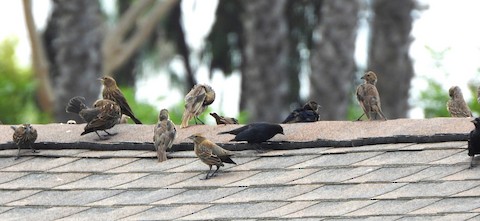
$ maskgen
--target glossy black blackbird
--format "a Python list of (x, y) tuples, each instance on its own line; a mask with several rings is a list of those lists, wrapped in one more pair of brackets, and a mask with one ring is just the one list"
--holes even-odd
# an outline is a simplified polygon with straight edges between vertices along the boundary
[(258, 123), (252, 123), (236, 129), (229, 131), (221, 132), (218, 134), (232, 134), (237, 136), (230, 141), (246, 141), (249, 143), (259, 143), (264, 142), (268, 140), (277, 134), (284, 134), (283, 129), (280, 124), (276, 124), (260, 122)]
[(292, 113), (290, 113), (287, 117), (282, 123), (289, 123), (308, 122), (314, 122), (319, 120), (320, 118), (319, 111), (320, 105), (314, 101), (308, 101), (303, 107), (295, 109)]
[(479, 119), (478, 117), (471, 121), (474, 124), (475, 128), (470, 132), (468, 142), (468, 156), (472, 157), (471, 158), (470, 168), (471, 168), (475, 165), (473, 165), (474, 157), (476, 154), (480, 154), (480, 117)]

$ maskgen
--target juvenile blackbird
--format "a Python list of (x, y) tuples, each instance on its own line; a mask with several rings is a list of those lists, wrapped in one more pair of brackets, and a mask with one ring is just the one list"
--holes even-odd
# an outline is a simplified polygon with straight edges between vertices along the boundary
[(308, 122), (314, 122), (319, 120), (320, 118), (319, 111), (320, 105), (314, 101), (308, 101), (303, 107), (295, 109), (292, 113), (290, 113), (287, 117), (282, 123), (289, 123)]
[(452, 117), (472, 117), (472, 113), (465, 101), (462, 94), (461, 89), (457, 86), (452, 86), (449, 90), (449, 94), (450, 98), (447, 102), (447, 109), (451, 116)]
[(206, 108), (209, 105), (214, 102), (215, 98), (215, 94), (214, 90), (210, 86), (203, 84), (196, 84), (185, 97), (185, 110), (182, 117), (181, 128), (184, 128), (188, 126), (188, 121), (193, 118), (194, 118), (196, 124), (197, 124), (197, 120), (204, 124), (198, 117)]
[[(189, 139), (193, 140), (194, 144), (194, 151), (196, 155), (201, 161), (209, 166), (209, 170), (206, 175), (205, 179), (211, 178), (218, 171), (221, 166), (224, 166), (224, 163), (237, 164), (229, 157), (233, 156), (233, 153), (229, 151), (222, 148), (199, 134), (195, 134), (188, 137)], [(213, 165), (217, 167), (215, 171), (209, 176), (211, 170)]]
[(118, 87), (115, 80), (111, 77), (106, 76), (99, 79), (100, 80), (101, 80), (104, 86), (102, 93), (103, 99), (106, 99), (114, 101), (119, 105), (121, 109), (121, 113), (126, 115), (130, 117), (136, 124), (142, 124), (134, 115), (130, 107), (123, 94)]
[(94, 132), (98, 135), (100, 139), (108, 139), (107, 137), (103, 137), (96, 131), (102, 130), (110, 136), (115, 134), (108, 133), (106, 130), (111, 128), (116, 125), (119, 121), (121, 117), (121, 109), (118, 104), (110, 100), (102, 99), (95, 102), (94, 107), (100, 111), (92, 120), (88, 122), (84, 129), (84, 131), (80, 134), (83, 135)]
[(15, 126), (11, 126), (11, 127), (14, 131), (13, 138), (13, 142), (17, 145), (18, 149), (17, 155), (15, 159), (18, 159), (20, 155), (20, 149), (29, 148), (31, 149), (33, 153), (37, 152), (33, 147), (33, 145), (37, 138), (38, 134), (37, 135), (37, 130), (34, 128), (29, 124), (23, 124), (17, 127)]
[(276, 124), (260, 122), (261, 123), (252, 123), (236, 129), (229, 131), (221, 132), (218, 134), (229, 134), (236, 135), (234, 139), (229, 141), (246, 141), (249, 143), (259, 143), (264, 142), (268, 140), (277, 134), (284, 134), (283, 129), (280, 125)]
[(376, 85), (377, 81), (377, 77), (375, 73), (371, 71), (366, 72), (360, 79), (364, 79), (364, 83), (357, 87), (356, 92), (357, 99), (364, 113), (356, 120), (360, 120), (363, 115), (366, 115), (369, 120), (376, 120), (378, 119), (387, 120), (381, 109), (381, 103), (379, 94)]
[(77, 114), (87, 123), (91, 121), (98, 115), (100, 111), (99, 109), (94, 107), (92, 108), (87, 107), (84, 102), (86, 98), (79, 96), (77, 96), (70, 99), (66, 107), (66, 112), (71, 113)]
[(215, 118), (217, 125), (224, 124), (238, 124), (238, 120), (234, 118), (227, 117), (221, 116), (216, 113), (210, 113), (211, 116)]
[(470, 167), (468, 168), (473, 168), (474, 155), (479, 154), (480, 154), (480, 117), (479, 119), (478, 117), (471, 121), (474, 124), (475, 128), (470, 132), (468, 142), (468, 156), (472, 157), (471, 158)]
[(171, 147), (176, 136), (176, 129), (174, 124), (169, 118), (169, 113), (167, 109), (162, 109), (159, 114), (158, 118), (158, 122), (154, 129), (154, 136), (153, 138), (155, 150), (157, 151), (158, 162), (162, 162), (167, 160), (166, 153), (166, 149), (167, 151)]

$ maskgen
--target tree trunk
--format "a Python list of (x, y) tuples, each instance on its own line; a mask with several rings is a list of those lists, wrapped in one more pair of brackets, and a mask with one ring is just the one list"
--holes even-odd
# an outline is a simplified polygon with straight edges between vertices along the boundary
[(412, 18), (411, 13), (415, 6), (415, 0), (394, 1), (388, 0), (374, 0), (373, 5), (374, 17), (372, 27), (369, 54), (368, 69), (377, 73), (378, 79), (377, 87), (381, 96), (382, 108), (387, 118), (401, 118), (406, 117), (409, 109), (408, 99), (409, 97), (410, 81), (413, 76), (413, 69), (411, 60), (409, 56), (409, 50), (410, 44), (413, 40), (410, 34), (412, 27)]
[(54, 107), (55, 119), (61, 122), (74, 118), (73, 115), (65, 112), (65, 106), (72, 96), (84, 96), (87, 101), (87, 105), (91, 105), (99, 96), (100, 92), (101, 84), (97, 79), (102, 75), (101, 70), (102, 55), (101, 54), (101, 43), (103, 38), (104, 22), (98, 1), (87, 1), (53, 0), (54, 6), (53, 11), (48, 23), (47, 47), (52, 47), (48, 49), (50, 61), (54, 78), (53, 82), (56, 99)]
[(352, 95), (352, 85), (355, 75), (356, 65), (354, 59), (354, 53), (358, 19), (360, 7), (360, 1), (356, 0), (347, 1), (329, 0), (324, 0), (320, 10), (320, 21), (316, 30), (317, 38), (314, 38), (314, 49), (311, 53), (311, 63), (312, 71), (310, 85), (310, 99), (316, 101), (322, 106), (321, 113), (322, 120), (338, 120), (345, 119), (349, 102)]
[(286, 0), (264, 1), (251, 0), (242, 2), (245, 8), (245, 13), (242, 18), (243, 19), (245, 47), (242, 66), (242, 73), (241, 109), (247, 111), (250, 121), (262, 121), (277, 122), (282, 121), (288, 112), (288, 106), (287, 97), (289, 92), (287, 71), (288, 69), (288, 29), (284, 11), (285, 13)]

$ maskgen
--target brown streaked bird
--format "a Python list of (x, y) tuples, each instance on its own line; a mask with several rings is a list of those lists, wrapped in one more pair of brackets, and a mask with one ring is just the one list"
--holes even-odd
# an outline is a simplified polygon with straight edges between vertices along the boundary
[(182, 117), (181, 128), (187, 127), (190, 119), (194, 118), (196, 124), (197, 124), (197, 120), (204, 124), (198, 117), (206, 108), (209, 105), (214, 102), (215, 98), (215, 94), (214, 90), (210, 86), (203, 84), (196, 84), (185, 97), (185, 110)]
[(356, 96), (359, 103), (364, 113), (356, 120), (360, 120), (363, 115), (366, 115), (369, 120), (376, 120), (378, 119), (387, 120), (381, 109), (381, 103), (379, 94), (376, 85), (377, 81), (377, 77), (375, 73), (371, 71), (369, 71), (360, 78), (364, 80), (364, 83), (358, 86), (356, 90)]
[(461, 89), (457, 86), (452, 86), (449, 90), (449, 94), (450, 98), (447, 102), (447, 109), (451, 116), (452, 117), (472, 117), (472, 113), (465, 101), (462, 94)]
[(169, 118), (169, 113), (167, 109), (162, 109), (159, 114), (158, 118), (158, 122), (154, 129), (154, 138), (153, 136), (154, 145), (157, 155), (158, 162), (162, 162), (167, 160), (166, 151), (170, 149), (176, 136), (176, 129), (174, 124)]
[(215, 118), (217, 125), (223, 124), (227, 125), (225, 124), (238, 124), (238, 120), (234, 118), (227, 117), (221, 116), (216, 113), (210, 113), (211, 116)]
[(110, 100), (102, 99), (95, 102), (94, 106), (99, 112), (92, 120), (88, 122), (84, 129), (84, 132), (80, 133), (83, 135), (93, 132), (97, 134), (99, 138), (103, 140), (109, 137), (102, 137), (97, 131), (102, 130), (109, 136), (115, 135), (115, 133), (110, 133), (106, 130), (111, 128), (116, 125), (119, 121), (121, 117), (121, 109), (119, 105), (115, 102)]
[(319, 120), (320, 118), (319, 109), (321, 106), (317, 103), (314, 101), (308, 101), (303, 107), (295, 109), (292, 113), (290, 113), (287, 117), (282, 123), (289, 123), (308, 122), (314, 122)]
[(100, 80), (101, 80), (104, 86), (102, 93), (103, 99), (106, 99), (114, 101), (120, 106), (122, 114), (124, 114), (128, 116), (137, 124), (142, 124), (134, 115), (126, 99), (121, 91), (118, 87), (115, 80), (112, 77), (106, 76), (99, 79)]
[[(205, 179), (211, 178), (218, 171), (221, 166), (224, 166), (224, 163), (237, 164), (229, 157), (234, 156), (232, 152), (224, 149), (216, 144), (207, 139), (200, 134), (195, 134), (188, 137), (189, 139), (193, 140), (194, 144), (194, 151), (197, 156), (201, 161), (209, 166), (209, 170), (206, 175)], [(213, 165), (217, 167), (215, 171), (209, 176), (211, 170)]]
[(66, 112), (71, 113), (77, 114), (87, 123), (94, 119), (99, 113), (100, 111), (99, 109), (95, 107), (91, 108), (87, 107), (84, 102), (86, 98), (79, 96), (77, 96), (70, 99), (66, 107)]
[(20, 149), (29, 148), (31, 149), (32, 153), (38, 152), (33, 148), (33, 145), (37, 138), (38, 137), (37, 130), (34, 128), (29, 124), (22, 124), (17, 127), (15, 126), (11, 126), (11, 127), (14, 131), (13, 138), (13, 142), (17, 145), (18, 149), (17, 155), (15, 159), (18, 159), (20, 155)]

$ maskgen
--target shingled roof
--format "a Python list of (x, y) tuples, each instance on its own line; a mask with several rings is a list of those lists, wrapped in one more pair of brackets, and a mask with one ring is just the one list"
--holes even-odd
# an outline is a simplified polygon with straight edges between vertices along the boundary
[[(470, 158), (466, 154), (467, 134), (473, 127), (469, 119), (436, 118), (425, 120), (410, 120), (406, 119), (372, 122), (325, 121), (312, 123), (284, 125), (286, 136), (277, 135), (272, 142), (263, 145), (265, 151), (259, 152), (246, 144), (228, 142), (232, 135), (215, 135), (236, 125), (218, 126), (192, 126), (185, 129), (178, 129), (178, 138), (167, 162), (157, 163), (152, 143), (153, 125), (118, 125), (112, 129), (117, 135), (106, 141), (98, 141), (95, 134), (79, 136), (84, 125), (68, 125), (60, 124), (34, 125), (39, 134), (36, 146), (41, 152), (34, 153), (24, 150), (20, 159), (14, 160), (16, 150), (10, 140), (13, 132), (7, 125), (0, 125), (0, 220), (64, 220), (228, 220), (232, 219), (241, 220), (328, 220), (332, 219), (353, 220), (463, 220), (480, 218), (480, 166), (468, 170)], [(200, 180), (208, 168), (194, 156), (191, 143), (186, 137), (197, 131), (226, 148), (237, 151), (234, 159), (239, 165), (227, 165), (221, 169), (218, 175), (208, 180)]]

